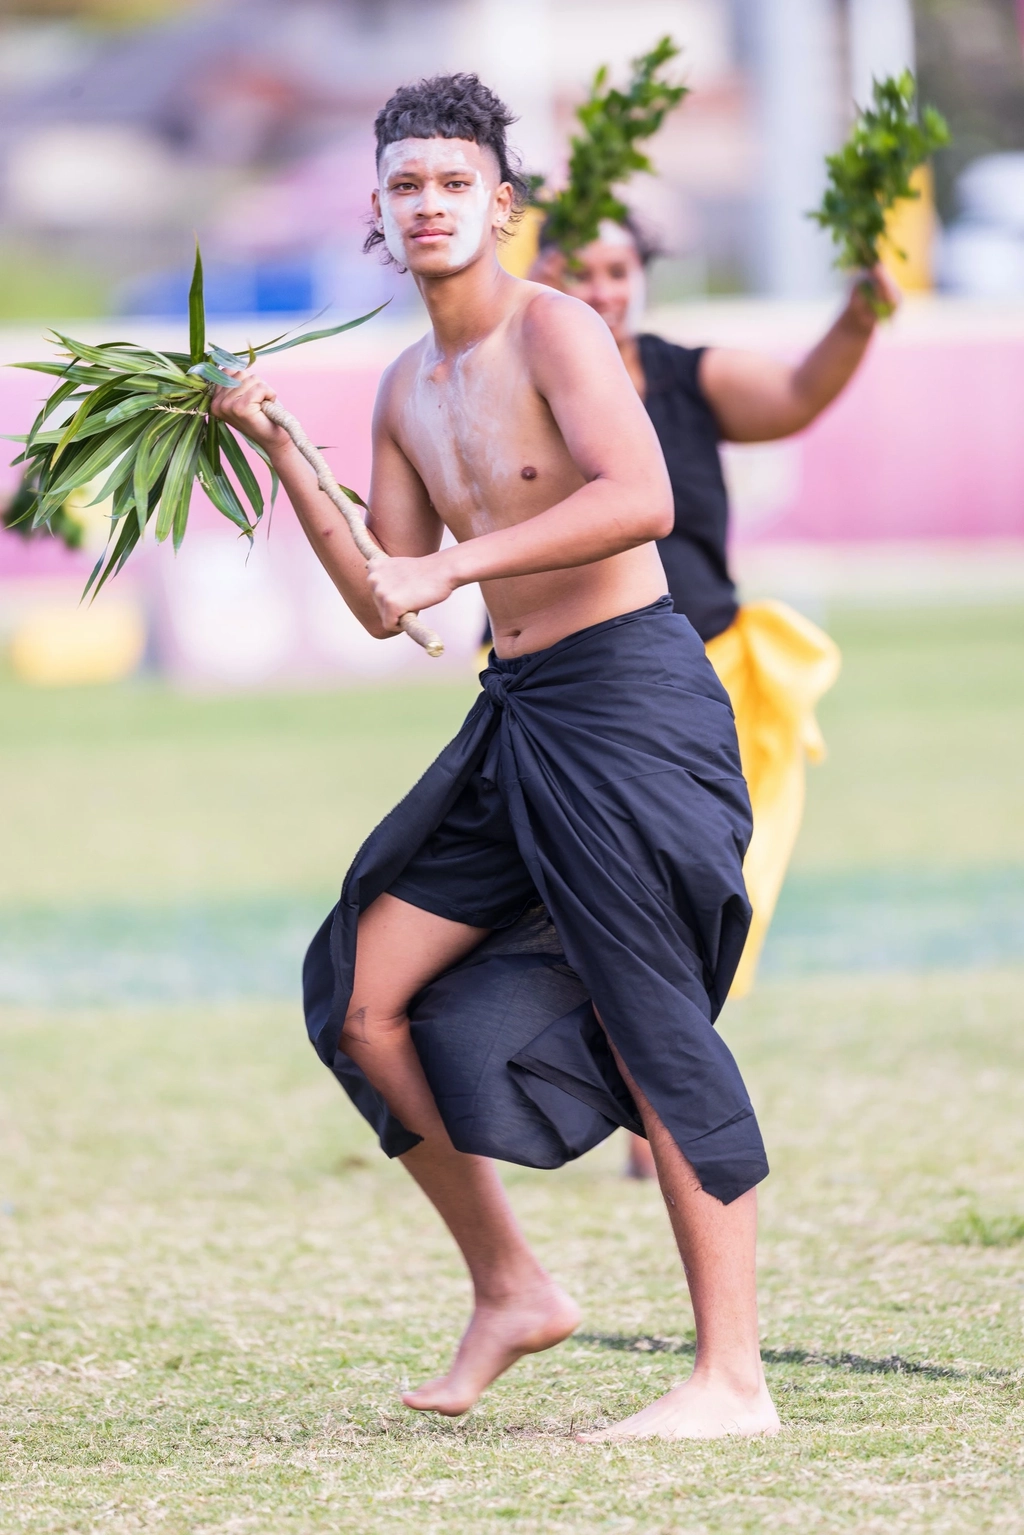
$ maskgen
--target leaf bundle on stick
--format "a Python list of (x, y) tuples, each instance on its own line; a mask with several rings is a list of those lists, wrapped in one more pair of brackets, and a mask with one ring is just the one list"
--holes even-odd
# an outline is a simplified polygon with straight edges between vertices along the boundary
[(949, 129), (943, 116), (930, 105), (916, 111), (916, 83), (910, 70), (874, 83), (872, 105), (859, 112), (843, 148), (825, 159), (830, 179), (820, 207), (808, 215), (829, 232), (838, 248), (835, 265), (845, 270), (870, 270), (879, 262), (879, 244), (885, 232), (887, 214), (898, 200), (920, 196), (912, 184), (913, 173), (937, 149), (949, 143)]
[[(215, 387), (234, 387), (239, 381), (225, 369), (244, 370), (260, 356), (266, 356), (358, 327), (379, 312), (379, 308), (348, 322), (290, 337), (283, 335), (249, 349), (245, 358), (207, 342), (201, 257), (198, 244), (189, 298), (189, 352), (162, 352), (124, 341), (91, 346), (55, 331), (64, 359), (14, 364), (60, 380), (35, 419), (16, 462), (25, 465), (21, 486), (5, 518), (6, 525), (31, 530), (44, 528), (67, 540), (65, 503), (74, 492), (103, 478), (92, 504), (112, 500), (111, 528), (107, 546), (91, 573), (83, 595), (96, 595), (111, 576), (121, 570), (151, 522), (158, 543), (170, 537), (176, 550), (185, 536), (192, 493), (197, 480), (216, 509), (250, 540), (265, 511), (263, 493), (237, 434), (209, 410)], [(344, 516), (357, 546), (367, 559), (380, 552), (367, 535), (358, 508), (364, 506), (358, 495), (341, 487), (294, 417), (275, 402), (264, 402), (264, 413), (287, 431), (317, 473), (319, 485)], [(441, 653), (441, 641), (410, 613), (402, 617), (401, 627), (434, 655)], [(276, 492), (278, 479), (261, 448), (248, 444), (271, 468), (271, 502)]]
[(575, 253), (597, 237), (602, 220), (623, 221), (629, 213), (614, 189), (637, 171), (652, 171), (652, 160), (637, 146), (657, 132), (668, 113), (680, 104), (689, 91), (685, 85), (671, 83), (658, 76), (665, 65), (681, 52), (670, 36), (663, 37), (653, 50), (633, 61), (633, 74), (626, 92), (607, 87), (608, 67), (597, 70), (588, 99), (575, 113), (583, 131), (572, 137), (568, 185), (554, 197), (544, 198), (539, 188), (535, 194), (537, 203), (546, 213), (545, 238), (571, 258)]

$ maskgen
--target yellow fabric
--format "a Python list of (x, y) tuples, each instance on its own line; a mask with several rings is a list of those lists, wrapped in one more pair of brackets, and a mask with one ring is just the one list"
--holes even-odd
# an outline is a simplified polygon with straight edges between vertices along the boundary
[(880, 244), (880, 258), (905, 292), (926, 292), (932, 290), (932, 259), (938, 223), (935, 208), (934, 183), (931, 165), (918, 166), (911, 178), (911, 187), (916, 196), (898, 201), (890, 210), (886, 219), (885, 234)]
[(731, 627), (707, 643), (707, 653), (733, 704), (743, 770), (748, 784), (753, 814), (753, 834), (744, 864), (744, 875), (753, 915), (747, 943), (730, 992), (731, 997), (746, 996), (753, 984), (756, 968), (801, 823), (805, 788), (805, 756), (816, 762), (824, 759), (825, 746), (813, 712), (819, 699), (835, 683), (840, 667), (839, 649), (821, 629), (782, 602), (767, 600), (744, 604)]
[(539, 251), (539, 233), (545, 217), (542, 209), (531, 206), (524, 210), (519, 220), (506, 228), (506, 238), (499, 241), (497, 254), (500, 265), (514, 277), (525, 278)]

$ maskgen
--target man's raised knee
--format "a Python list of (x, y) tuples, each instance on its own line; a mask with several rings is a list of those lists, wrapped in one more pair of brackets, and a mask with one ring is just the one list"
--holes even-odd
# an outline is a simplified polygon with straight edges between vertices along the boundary
[(343, 1053), (351, 1054), (352, 1048), (381, 1043), (408, 1029), (409, 1021), (405, 1007), (386, 1008), (376, 1007), (371, 1004), (355, 1004), (348, 1009), (337, 1046)]

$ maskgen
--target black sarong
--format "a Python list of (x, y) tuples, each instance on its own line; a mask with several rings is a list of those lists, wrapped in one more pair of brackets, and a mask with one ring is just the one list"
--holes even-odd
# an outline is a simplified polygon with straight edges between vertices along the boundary
[(475, 772), (493, 782), (506, 803), (516, 842), (539, 898), (511, 926), (493, 932), (468, 957), (426, 985), (410, 1004), (412, 1035), (446, 1126), (457, 1149), (535, 1167), (556, 1167), (597, 1145), (620, 1124), (642, 1134), (640, 1119), (595, 1014), (595, 1007), (630, 1072), (711, 1194), (728, 1203), (761, 1180), (768, 1170), (759, 1129), (735, 1061), (713, 1026), (741, 955), (750, 915), (741, 870), (751, 825), (730, 705), (691, 626), (666, 599), (576, 633), (544, 651), (506, 662), (492, 656), (478, 698), (459, 733), (363, 845), (346, 878), (340, 901), (312, 941), (304, 968), (305, 1012), (311, 1041), (393, 1157), (417, 1145), (355, 1063), (336, 1048), (352, 990), (358, 917), (400, 874), (444, 820)]

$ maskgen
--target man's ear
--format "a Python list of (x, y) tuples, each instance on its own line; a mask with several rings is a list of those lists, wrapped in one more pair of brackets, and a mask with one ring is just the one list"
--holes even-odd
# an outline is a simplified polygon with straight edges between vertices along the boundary
[(495, 195), (495, 209), (493, 223), (495, 227), (501, 228), (506, 224), (512, 211), (513, 197), (513, 190), (511, 184), (507, 182), (502, 182), (497, 189)]
[(379, 225), (382, 219), (379, 188), (375, 188), (371, 194), (371, 206), (374, 218)]

